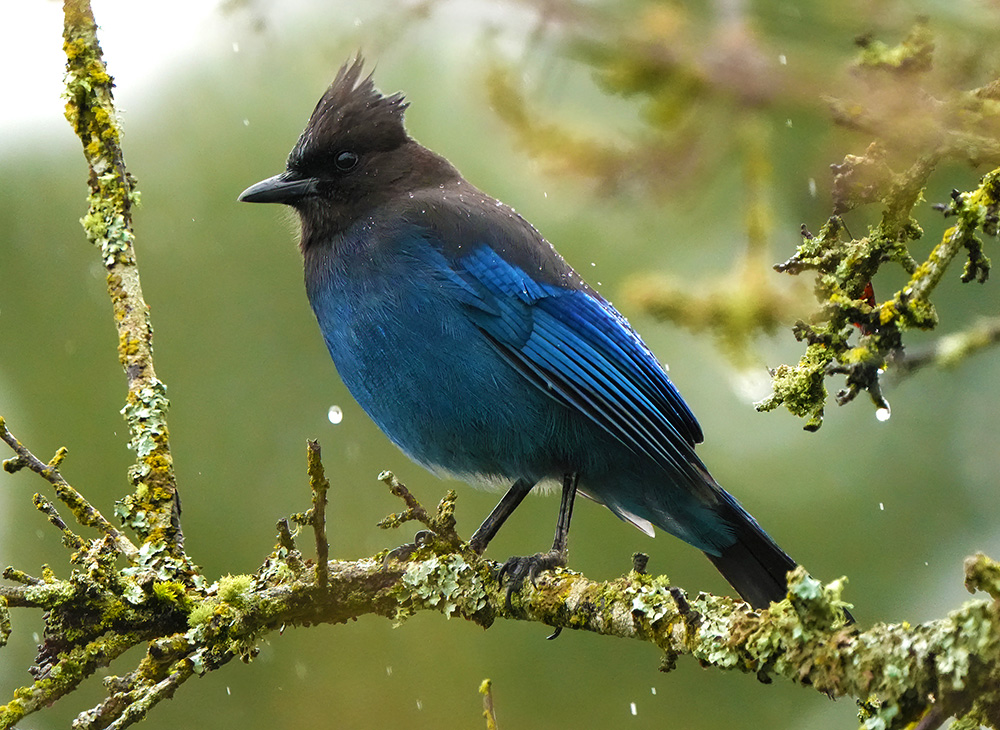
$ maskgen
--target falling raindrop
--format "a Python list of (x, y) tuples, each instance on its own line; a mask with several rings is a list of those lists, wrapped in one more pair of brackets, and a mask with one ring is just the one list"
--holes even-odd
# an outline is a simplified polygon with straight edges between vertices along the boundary
[(332, 425), (336, 425), (341, 423), (343, 419), (343, 411), (338, 405), (332, 405), (328, 411), (328, 419)]
[(630, 706), (631, 714), (634, 716), (638, 715), (637, 714), (637, 710), (636, 703), (631, 701)]

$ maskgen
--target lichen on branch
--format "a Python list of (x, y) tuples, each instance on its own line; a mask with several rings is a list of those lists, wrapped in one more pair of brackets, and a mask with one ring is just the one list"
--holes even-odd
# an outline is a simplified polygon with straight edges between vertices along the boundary
[(107, 274), (107, 284), (119, 340), (118, 355), (128, 383), (127, 403), (122, 410), (130, 431), (129, 446), (136, 452), (136, 462), (128, 473), (135, 491), (122, 501), (119, 510), (144, 541), (162, 546), (163, 557), (177, 560), (182, 554), (183, 539), (176, 513), (176, 487), (166, 421), (166, 387), (155, 375), (152, 353), (152, 330), (147, 306), (144, 300), (133, 246), (132, 209), (139, 199), (134, 179), (127, 170), (121, 145), (121, 133), (112, 94), (113, 80), (105, 66), (90, 5), (84, 0), (66, 0), (64, 7), (64, 49), (67, 59), (65, 78), (65, 115), (80, 139), (89, 168), (89, 210), (81, 221), (89, 241), (97, 247)]
[[(907, 330), (935, 328), (940, 323), (930, 296), (956, 256), (964, 250), (967, 260), (960, 280), (986, 283), (991, 262), (984, 252), (982, 236), (997, 238), (1000, 166), (983, 176), (977, 188), (967, 192), (953, 191), (950, 203), (933, 206), (937, 211), (956, 220), (922, 263), (914, 259), (908, 246), (924, 234), (914, 215), (930, 177), (942, 162), (963, 161), (975, 165), (1000, 165), (1000, 113), (996, 82), (972, 91), (955, 91), (943, 98), (934, 98), (918, 81), (932, 70), (933, 43), (926, 25), (920, 22), (903, 43), (891, 48), (865, 37), (855, 71), (869, 84), (868, 103), (830, 99), (836, 121), (875, 137), (863, 155), (847, 155), (842, 163), (833, 166), (833, 213), (816, 236), (803, 226), (802, 241), (794, 255), (775, 269), (788, 274), (815, 272), (815, 292), (821, 308), (809, 321), (799, 321), (792, 332), (808, 347), (796, 366), (782, 365), (773, 371), (773, 394), (756, 405), (763, 412), (783, 405), (793, 414), (807, 419), (805, 429), (814, 431), (821, 426), (827, 402), (826, 377), (846, 375), (846, 386), (836, 394), (838, 405), (852, 401), (860, 392), (868, 392), (882, 419), (889, 416), (889, 405), (882, 391), (881, 375), (895, 369), (906, 372), (904, 342)], [(910, 280), (890, 298), (878, 302), (870, 282), (886, 264), (899, 265)], [(881, 218), (859, 239), (849, 235), (842, 216), (868, 204), (881, 206)], [(892, 168), (909, 159), (901, 173)]]

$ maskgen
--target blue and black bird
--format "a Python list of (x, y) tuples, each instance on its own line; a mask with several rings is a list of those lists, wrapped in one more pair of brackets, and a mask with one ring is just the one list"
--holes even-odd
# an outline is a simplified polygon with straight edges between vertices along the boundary
[(508, 561), (504, 568), (514, 588), (539, 571), (566, 564), (566, 539), (577, 489), (651, 536), (655, 526), (702, 550), (745, 600), (761, 608), (786, 596), (788, 571), (797, 565), (713, 478), (694, 451), (703, 438), (700, 426), (659, 363), (627, 321), (580, 276), (533, 227), (510, 208), (471, 185), (446, 159), (420, 145), (404, 130), (404, 96), (380, 94), (359, 58), (342, 66), (288, 157), (286, 171), (245, 189), (240, 201), (288, 204), (300, 214), (306, 290), (330, 354), (345, 385), (380, 429), (412, 459), (434, 472), (474, 482), (510, 485), (509, 491), (471, 539), (473, 547), (481, 552), (533, 486), (554, 480), (563, 486), (556, 536), (551, 551)]

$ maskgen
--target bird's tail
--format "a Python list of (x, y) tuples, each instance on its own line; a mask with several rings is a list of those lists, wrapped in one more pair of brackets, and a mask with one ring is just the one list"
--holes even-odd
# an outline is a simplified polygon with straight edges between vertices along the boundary
[(707, 557), (744, 600), (756, 608), (766, 608), (771, 602), (785, 599), (788, 590), (787, 573), (797, 566), (796, 562), (775, 543), (751, 516), (727, 493), (723, 492), (723, 499), (715, 510), (733, 529), (735, 541), (715, 555), (706, 552)]

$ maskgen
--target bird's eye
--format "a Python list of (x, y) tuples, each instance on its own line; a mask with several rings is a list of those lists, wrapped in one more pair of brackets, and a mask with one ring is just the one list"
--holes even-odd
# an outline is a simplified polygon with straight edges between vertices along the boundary
[(342, 151), (337, 154), (334, 160), (334, 164), (339, 171), (345, 172), (354, 168), (359, 163), (359, 157), (356, 153), (349, 151)]

